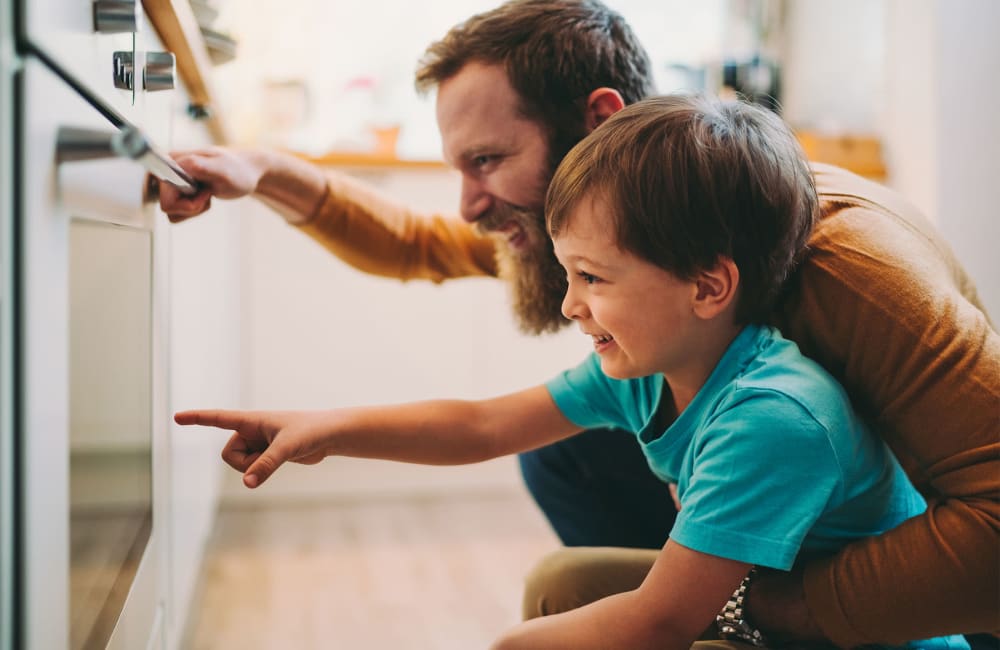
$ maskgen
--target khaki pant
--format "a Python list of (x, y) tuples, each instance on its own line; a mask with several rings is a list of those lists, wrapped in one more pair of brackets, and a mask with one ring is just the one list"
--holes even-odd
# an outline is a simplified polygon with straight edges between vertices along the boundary
[[(522, 610), (524, 620), (572, 610), (608, 596), (637, 588), (646, 576), (660, 552), (659, 550), (615, 548), (570, 547), (561, 549), (544, 557), (527, 577)], [(755, 646), (739, 642), (719, 640), (713, 624), (691, 648), (699, 650), (746, 650)]]

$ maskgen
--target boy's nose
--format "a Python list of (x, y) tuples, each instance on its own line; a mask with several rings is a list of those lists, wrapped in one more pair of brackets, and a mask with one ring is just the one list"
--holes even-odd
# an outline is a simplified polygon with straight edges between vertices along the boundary
[(561, 306), (561, 312), (567, 319), (576, 321), (585, 318), (587, 312), (585, 303), (576, 297), (572, 288), (568, 288)]

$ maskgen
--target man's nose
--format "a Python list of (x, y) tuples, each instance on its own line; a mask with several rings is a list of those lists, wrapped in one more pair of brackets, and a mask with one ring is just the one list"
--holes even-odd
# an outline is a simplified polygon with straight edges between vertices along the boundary
[(478, 220), (484, 216), (490, 208), (492, 204), (492, 198), (479, 181), (475, 179), (471, 179), (467, 177), (463, 177), (461, 190), (460, 209), (460, 213), (463, 219), (467, 222), (472, 223)]

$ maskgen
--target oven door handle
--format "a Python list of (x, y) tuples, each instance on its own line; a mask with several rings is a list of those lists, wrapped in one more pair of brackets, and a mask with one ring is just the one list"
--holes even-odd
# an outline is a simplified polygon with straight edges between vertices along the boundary
[(56, 159), (58, 163), (113, 157), (118, 156), (133, 160), (141, 164), (149, 173), (178, 187), (182, 194), (193, 195), (201, 189), (198, 182), (180, 167), (176, 161), (156, 149), (148, 138), (137, 127), (125, 125), (113, 132), (73, 127), (60, 127), (57, 135)]

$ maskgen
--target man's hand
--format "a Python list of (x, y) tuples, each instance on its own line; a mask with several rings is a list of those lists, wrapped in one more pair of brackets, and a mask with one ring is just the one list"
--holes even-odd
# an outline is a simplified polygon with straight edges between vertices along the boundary
[(762, 632), (767, 640), (775, 644), (795, 648), (821, 648), (832, 647), (814, 620), (806, 604), (802, 583), (801, 571), (784, 572), (760, 570), (747, 595), (746, 606), (746, 618)]
[(168, 216), (171, 222), (177, 223), (201, 214), (208, 210), (213, 196), (222, 199), (236, 199), (250, 194), (255, 191), (265, 171), (264, 165), (257, 153), (220, 147), (214, 147), (209, 149), (172, 153), (174, 160), (204, 188), (192, 196), (183, 196), (175, 186), (167, 182), (160, 181), (160, 207)]
[(202, 425), (235, 431), (222, 451), (222, 459), (233, 468), (244, 473), (243, 482), (248, 488), (254, 488), (261, 484), (282, 464), (289, 461), (304, 464), (315, 464), (326, 458), (327, 434), (330, 430), (331, 416), (330, 412), (301, 412), (195, 410), (179, 412), (173, 417), (180, 425)]

